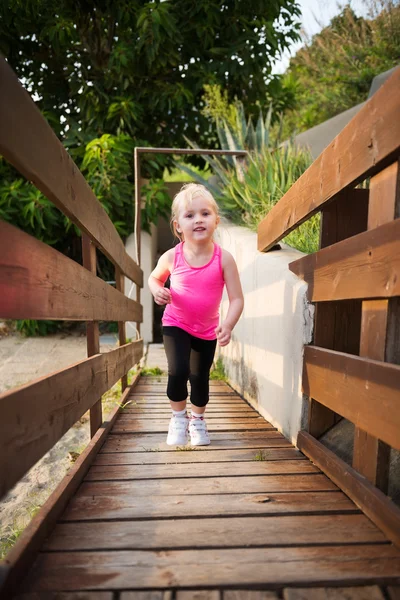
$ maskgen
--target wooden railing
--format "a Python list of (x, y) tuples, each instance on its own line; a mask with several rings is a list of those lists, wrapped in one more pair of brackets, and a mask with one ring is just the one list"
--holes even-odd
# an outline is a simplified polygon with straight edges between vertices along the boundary
[[(89, 408), (92, 438), (106, 428), (102, 417), (101, 396), (122, 378), (122, 386), (126, 389), (128, 369), (138, 363), (143, 353), (143, 343), (141, 339), (126, 344), (124, 321), (135, 321), (139, 332), (142, 319), (142, 307), (138, 301), (127, 298), (123, 293), (124, 275), (134, 282), (139, 290), (143, 285), (143, 274), (140, 266), (129, 257), (114, 226), (82, 175), (4, 59), (0, 59), (0, 153), (58, 207), (82, 232), (83, 266), (9, 224), (0, 221), (0, 319), (49, 319), (87, 322), (87, 336), (88, 358), (65, 369), (0, 395), (0, 498), (66, 433)], [(120, 348), (100, 355), (99, 320), (118, 322)], [(96, 248), (104, 253), (115, 266), (116, 289), (96, 276)], [(140, 219), (137, 219), (136, 236), (140, 239)]]
[[(395, 543), (400, 544), (400, 510), (387, 497), (390, 447), (400, 450), (400, 218), (400, 67), (314, 162), (263, 220), (258, 229), (259, 250), (266, 251), (319, 210), (322, 214), (320, 250), (291, 263), (290, 269), (308, 283), (308, 299), (316, 304), (313, 345), (307, 346), (304, 353), (303, 390), (309, 399), (308, 430), (298, 434), (298, 447), (335, 481)], [(337, 423), (342, 416), (355, 424), (352, 468), (316, 439)], [(359, 189), (354, 186), (370, 177), (369, 189)]]

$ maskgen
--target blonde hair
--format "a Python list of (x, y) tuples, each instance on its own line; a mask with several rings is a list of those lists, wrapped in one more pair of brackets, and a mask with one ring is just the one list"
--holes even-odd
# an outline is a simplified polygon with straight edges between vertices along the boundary
[(171, 218), (170, 223), (173, 234), (181, 241), (183, 241), (183, 235), (177, 231), (175, 221), (178, 220), (179, 213), (182, 209), (186, 210), (188, 206), (192, 203), (193, 199), (200, 196), (206, 199), (217, 216), (219, 215), (219, 211), (218, 206), (211, 192), (203, 185), (194, 183), (183, 184), (181, 189), (175, 196), (172, 203), (171, 212)]

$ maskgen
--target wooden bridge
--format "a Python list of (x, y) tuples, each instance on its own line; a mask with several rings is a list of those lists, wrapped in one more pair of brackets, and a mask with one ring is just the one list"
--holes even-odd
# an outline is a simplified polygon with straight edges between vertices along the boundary
[[(163, 378), (136, 377), (128, 387), (126, 373), (143, 356), (143, 340), (126, 343), (123, 322), (135, 321), (140, 332), (141, 304), (139, 174), (136, 170), (136, 219), (137, 261), (130, 259), (114, 227), (84, 179), (4, 60), (0, 64), (0, 152), (82, 230), (83, 267), (7, 223), (0, 222), (0, 318), (61, 319), (87, 321), (88, 359), (0, 396), (0, 492), (3, 496), (87, 410), (91, 411), (91, 442), (2, 563), (0, 572), (1, 598), (60, 600), (148, 600), (152, 599), (247, 600), (399, 599), (400, 595), (400, 510), (387, 496), (390, 448), (400, 450), (400, 219), (400, 72), (399, 68), (262, 222), (259, 229), (259, 249), (265, 251), (315, 212), (322, 211), (321, 251), (292, 263), (292, 270), (309, 283), (309, 300), (317, 304), (313, 346), (305, 347), (303, 388), (310, 401), (308, 430), (299, 433), (296, 449), (224, 382), (211, 382), (211, 400), (207, 415), (213, 445), (195, 450), (176, 450), (164, 445), (170, 411), (165, 403)], [(316, 439), (343, 416), (356, 424), (353, 467), (343, 462)], [(120, 348), (105, 354), (99, 354), (98, 320), (119, 321)], [(101, 411), (101, 395), (122, 377), (122, 403), (104, 423)], [(117, 290), (95, 276), (96, 251), (102, 251), (115, 265)], [(138, 289), (135, 302), (123, 296), (123, 275), (131, 279)], [(365, 178), (371, 178), (369, 190), (355, 188)]]

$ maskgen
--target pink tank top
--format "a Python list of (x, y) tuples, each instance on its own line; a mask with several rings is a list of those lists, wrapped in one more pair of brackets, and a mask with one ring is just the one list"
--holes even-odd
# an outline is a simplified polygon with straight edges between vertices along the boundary
[(175, 248), (174, 263), (170, 278), (170, 286), (172, 297), (172, 303), (166, 305), (162, 320), (163, 326), (176, 326), (201, 339), (212, 340), (216, 339), (215, 330), (219, 323), (219, 311), (224, 285), (222, 266), (222, 252), (220, 246), (214, 243), (214, 252), (212, 258), (206, 265), (199, 267), (191, 267), (184, 258), (183, 249), (184, 242), (180, 242)]

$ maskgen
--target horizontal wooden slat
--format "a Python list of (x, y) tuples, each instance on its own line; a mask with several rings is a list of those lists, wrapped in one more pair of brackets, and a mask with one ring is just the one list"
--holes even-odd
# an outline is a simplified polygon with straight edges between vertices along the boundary
[(3, 221), (0, 221), (0, 317), (7, 319), (48, 319), (85, 321), (94, 320), (117, 321), (121, 320), (142, 321), (142, 307), (135, 301), (130, 299), (74, 261), (49, 246)]
[(200, 501), (196, 495), (169, 495), (161, 497), (155, 496), (150, 496), (144, 501), (142, 496), (134, 496), (128, 493), (117, 495), (108, 488), (107, 493), (101, 484), (97, 484), (91, 495), (79, 495), (72, 498), (63, 517), (63, 521), (79, 521), (129, 519), (172, 518), (215, 516), (285, 515), (310, 513), (314, 514), (327, 513), (358, 512), (357, 508), (345, 495), (338, 491), (298, 492), (257, 493), (212, 494), (203, 494)]
[[(267, 430), (260, 432), (212, 432), (212, 446), (199, 446), (195, 452), (221, 451), (226, 449), (245, 448), (257, 450), (267, 448), (287, 448), (292, 447), (291, 443), (283, 437), (283, 435), (275, 430)], [(110, 435), (101, 451), (105, 453), (114, 452), (150, 452), (154, 451), (161, 452), (174, 452), (175, 448), (166, 444), (166, 438), (165, 434), (143, 434), (139, 433), (134, 435)]]
[(349, 186), (354, 186), (368, 176), (374, 174), (395, 160), (399, 154), (400, 136), (400, 67), (393, 74), (313, 163), (273, 208), (258, 226), (258, 250), (269, 250), (273, 245), (318, 211), (339, 192)]
[(68, 368), (1, 395), (0, 402), (0, 497), (4, 495), (64, 434), (95, 402), (135, 364), (139, 361), (143, 353), (143, 341), (139, 340), (104, 354), (98, 355), (77, 363)]
[(352, 584), (381, 581), (397, 583), (400, 566), (399, 554), (392, 546), (379, 544), (317, 547), (212, 549), (159, 552), (155, 551), (71, 552), (42, 553), (23, 585), (25, 589), (40, 592), (48, 590), (141, 589), (220, 586), (230, 588), (235, 586), (270, 587), (274, 588), (287, 584), (307, 585), (310, 581), (314, 584), (329, 585)]
[(385, 534), (391, 540), (400, 547), (400, 509), (389, 498), (362, 476), (314, 438), (306, 432), (301, 431), (298, 436), (297, 444), (300, 450), (305, 454), (339, 486), (355, 503)]
[(0, 87), (2, 91), (0, 98), (0, 153), (66, 215), (82, 230), (87, 233), (110, 260), (121, 269), (124, 274), (139, 285), (143, 287), (143, 272), (126, 252), (122, 241), (109, 217), (71, 158), (16, 77), (4, 58), (0, 56)]
[[(120, 408), (118, 405), (109, 416), (107, 421), (102, 428), (97, 431), (68, 473), (68, 476), (63, 479), (49, 497), (39, 512), (29, 523), (7, 555), (4, 579), (0, 584), (0, 598), (9, 598), (17, 584), (26, 573), (33, 562), (36, 555), (44, 541), (48, 536), (73, 495), (77, 489), (102, 445), (113, 423), (118, 416)], [(127, 396), (141, 377), (138, 373), (133, 380), (131, 385), (121, 397), (120, 402), (123, 406)], [(101, 600), (101, 594), (98, 599)]]
[(173, 448), (171, 452), (134, 452), (104, 452), (98, 456), (95, 463), (97, 466), (124, 465), (159, 465), (196, 463), (194, 464), (204, 463), (237, 462), (264, 461), (299, 460), (304, 462), (304, 457), (299, 451), (294, 448), (277, 448), (261, 450), (253, 449), (210, 450), (206, 452), (197, 450), (194, 448), (187, 451), (177, 451)]
[(351, 421), (357, 426), (395, 448), (400, 449), (400, 366), (372, 360), (312, 346), (307, 346), (304, 351), (303, 384), (304, 393)]
[(245, 150), (233, 150), (204, 149), (182, 148), (184, 149), (176, 148), (163, 148), (141, 147), (136, 147), (135, 149), (138, 154), (182, 154), (193, 155), (191, 154), (200, 155), (216, 155), (239, 156), (245, 156), (249, 153)]
[(129, 481), (85, 482), (80, 486), (79, 495), (83, 496), (104, 494), (108, 496), (113, 494), (117, 497), (128, 495), (142, 497), (174, 495), (192, 495), (246, 493), (259, 494), (274, 492), (283, 492), (296, 491), (301, 492), (330, 491), (338, 489), (324, 474), (311, 474), (302, 475), (281, 475), (230, 477), (216, 477), (181, 479), (171, 480), (167, 479), (155, 480), (149, 480), (145, 482)]
[(400, 296), (400, 218), (370, 231), (364, 232), (295, 261), (289, 264), (290, 270), (308, 283), (308, 299), (313, 302), (362, 298), (387, 298), (393, 296)]
[(200, 477), (219, 477), (252, 475), (256, 476), (261, 475), (282, 474), (280, 475), (316, 473), (320, 471), (309, 461), (305, 460), (266, 461), (240, 462), (204, 463), (198, 464), (194, 467), (189, 467), (185, 464), (127, 465), (101, 466), (97, 465), (92, 467), (86, 478), (87, 481), (145, 480), (150, 479), (166, 479)]
[(359, 514), (355, 515), (289, 515), (284, 518), (277, 516), (238, 517), (154, 520), (129, 522), (125, 521), (103, 522), (100, 528), (98, 523), (64, 523), (57, 526), (45, 548), (54, 551), (110, 550), (145, 549), (176, 549), (188, 546), (191, 548), (276, 546), (320, 544), (385, 543), (386, 539), (382, 532), (363, 515)]

